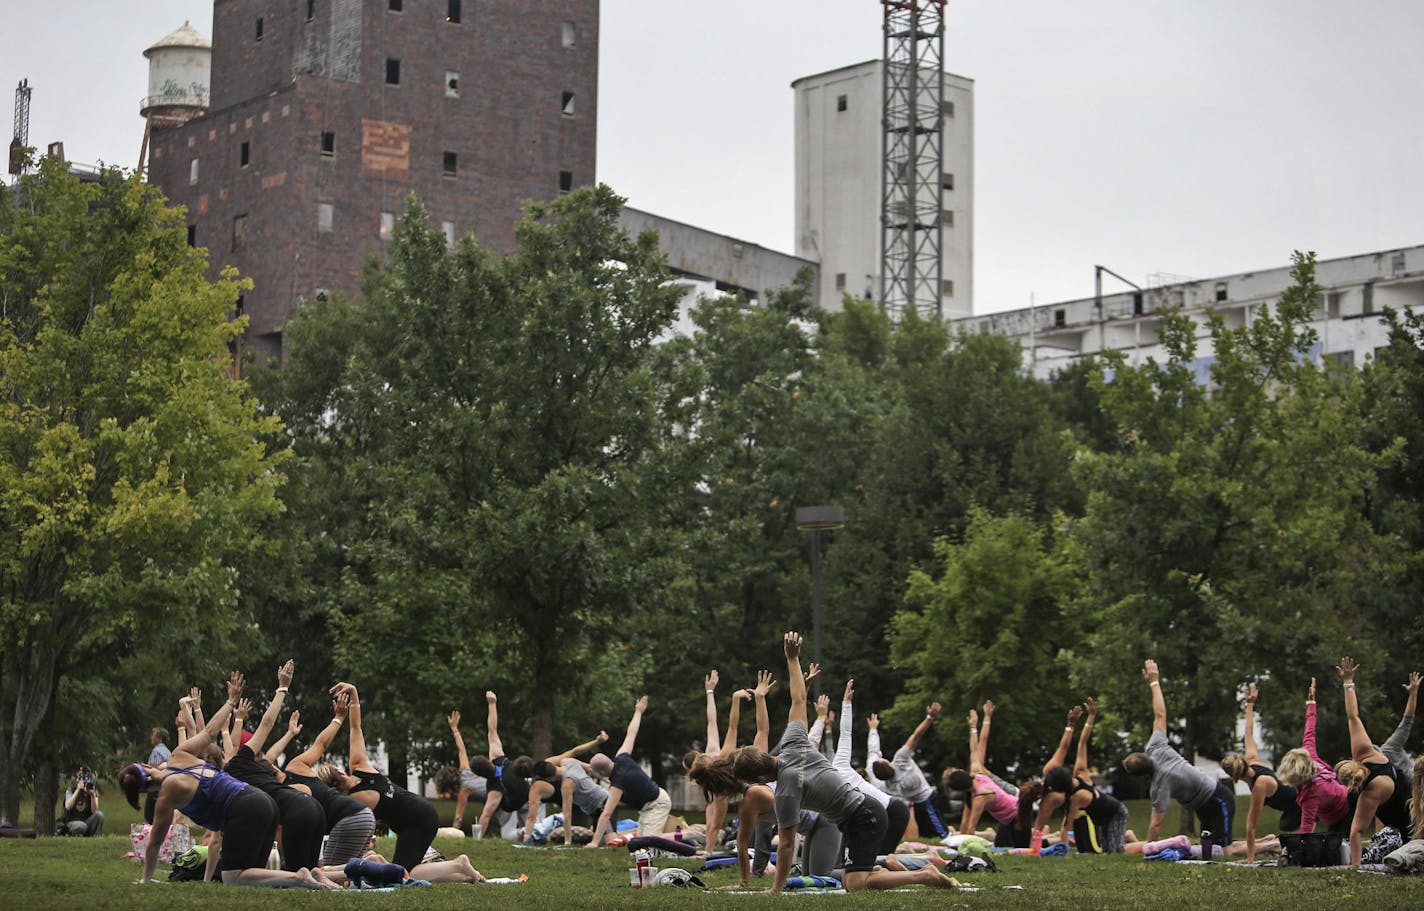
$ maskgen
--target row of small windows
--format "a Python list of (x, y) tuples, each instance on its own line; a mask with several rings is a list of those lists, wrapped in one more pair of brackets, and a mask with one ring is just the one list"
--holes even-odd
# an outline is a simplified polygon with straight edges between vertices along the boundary
[[(565, 20), (562, 24), (562, 45), (567, 48), (575, 47), (577, 39), (576, 23)], [(460, 23), (462, 19), (462, 0), (446, 0), (446, 21), (452, 23)], [(311, 22), (315, 19), (316, 5), (315, 0), (306, 0), (305, 9), (305, 22)], [(256, 17), (255, 22), (255, 40), (261, 42), (264, 37), (264, 17)], [(399, 13), (404, 12), (404, 0), (388, 0), (388, 12)]]
[[(459, 161), (457, 151), (444, 150), (442, 154), (442, 173), (446, 176), (453, 177), (458, 176)], [(336, 149), (335, 131), (322, 131), (320, 135), (320, 154), (324, 157), (334, 157)], [(239, 162), (241, 167), (249, 166), (251, 159), (250, 141), (243, 141), (240, 145)], [(195, 186), (199, 183), (200, 159), (194, 157), (190, 162), (189, 186)], [(560, 192), (569, 192), (572, 188), (572, 172), (560, 171)]]

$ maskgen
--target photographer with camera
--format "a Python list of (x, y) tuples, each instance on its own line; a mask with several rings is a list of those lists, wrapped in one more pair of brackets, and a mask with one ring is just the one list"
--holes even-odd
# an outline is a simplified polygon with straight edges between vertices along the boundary
[(80, 766), (73, 786), (65, 791), (64, 810), (55, 834), (84, 837), (99, 836), (103, 834), (104, 815), (99, 810), (99, 794), (94, 784), (94, 775), (87, 766)]

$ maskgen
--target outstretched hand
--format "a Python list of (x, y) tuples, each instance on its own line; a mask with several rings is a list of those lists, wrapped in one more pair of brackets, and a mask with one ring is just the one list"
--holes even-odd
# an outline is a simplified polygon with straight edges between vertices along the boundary
[(804, 675), (804, 681), (809, 682), (821, 674), (821, 668), (819, 664), (813, 662), (809, 666), (809, 668)]
[(1404, 688), (1411, 694), (1417, 693), (1421, 682), (1421, 676), (1419, 672), (1411, 672), (1409, 676), (1409, 682), (1404, 684)]
[(1248, 706), (1254, 706), (1258, 698), (1258, 687), (1256, 683), (1252, 682), (1248, 687), (1246, 702)]
[(823, 694), (816, 698), (815, 706), (818, 718), (825, 719), (829, 711), (829, 695)]
[(1353, 682), (1353, 677), (1360, 666), (1351, 658), (1346, 656), (1341, 659), (1340, 663), (1337, 667), (1337, 671), (1344, 682)]
[(935, 701), (926, 707), (926, 716), (932, 720), (937, 719), (941, 712), (942, 708), (941, 703)]
[(874, 731), (878, 730), (879, 722), (878, 713), (871, 713), (867, 719), (867, 723), (869, 730)]
[(649, 701), (648, 696), (645, 694), (639, 698), (635, 705), (635, 711), (639, 713), (646, 711)]
[(714, 691), (719, 681), (718, 671), (714, 668), (704, 679), (704, 689), (708, 691)]
[(458, 730), (461, 718), (461, 714), (458, 709), (452, 711), (447, 718), (447, 723), (452, 733), (458, 733)]
[(1090, 721), (1095, 719), (1098, 709), (1096, 701), (1093, 697), (1088, 697), (1085, 699), (1086, 711), (1087, 716)]
[(1157, 663), (1152, 659), (1145, 659), (1142, 672), (1144, 677), (1149, 683), (1160, 681), (1160, 675)]
[(843, 704), (849, 704), (853, 702), (854, 690), (854, 678), (847, 680), (843, 695)]
[(770, 671), (761, 669), (758, 673), (758, 679), (757, 684), (753, 691), (755, 696), (765, 697), (773, 686), (775, 682)]
[(986, 700), (983, 706), (984, 717), (986, 722), (990, 719), (995, 707), (992, 700)]
[(485, 697), (488, 705), (493, 705), (497, 704), (497, 697), (493, 690), (486, 690)]
[(1308, 692), (1307, 700), (1311, 702), (1316, 701), (1316, 678), (1312, 676)]
[(971, 708), (968, 712), (966, 717), (968, 723), (971, 728), (977, 728), (979, 719), (977, 710)]
[(783, 644), (784, 648), (784, 653), (788, 661), (798, 659), (800, 650), (803, 640), (801, 635), (793, 631), (788, 631), (784, 636)]
[(349, 693), (343, 691), (334, 696), (332, 702), (332, 709), (335, 718), (342, 720), (346, 719), (348, 715), (350, 706), (350, 697)]
[(300, 733), (303, 726), (299, 723), (300, 711), (293, 711), (289, 719), (288, 729), (293, 738)]
[(1076, 704), (1068, 710), (1066, 720), (1068, 726), (1076, 725), (1083, 713), (1083, 707)]
[(233, 711), (233, 716), (240, 721), (244, 721), (250, 712), (252, 707), (251, 701), (246, 698), (242, 698)]
[(235, 702), (240, 698), (245, 686), (245, 677), (239, 672), (233, 671), (227, 683), (228, 699)]
[(610, 738), (606, 731), (600, 730), (596, 738), (596, 742), (601, 744), (605, 742)]
[(734, 692), (734, 698), (743, 701), (749, 701), (754, 698), (754, 694), (752, 688), (743, 688)]
[(289, 687), (294, 675), (294, 659), (288, 659), (284, 664), (279, 667), (277, 674), (279, 687)]

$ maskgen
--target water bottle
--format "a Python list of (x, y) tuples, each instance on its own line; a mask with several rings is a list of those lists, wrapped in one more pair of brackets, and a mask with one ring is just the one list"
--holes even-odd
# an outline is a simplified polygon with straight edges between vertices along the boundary
[(650, 885), (650, 879), (651, 857), (647, 850), (639, 850), (634, 854), (635, 866), (637, 873), (637, 881), (638, 887), (644, 887)]
[(1031, 855), (1040, 855), (1043, 844), (1043, 830), (1039, 827), (1032, 828), (1031, 842), (1029, 848)]
[(674, 841), (681, 843), (684, 840), (682, 824), (677, 824), (673, 836)]

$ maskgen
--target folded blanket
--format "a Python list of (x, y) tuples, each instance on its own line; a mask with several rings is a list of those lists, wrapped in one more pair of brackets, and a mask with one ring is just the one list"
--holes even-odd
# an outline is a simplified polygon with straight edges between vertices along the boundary
[(1417, 838), (1404, 844), (1384, 857), (1382, 862), (1391, 873), (1404, 874), (1416, 874), (1424, 872), (1424, 838)]

